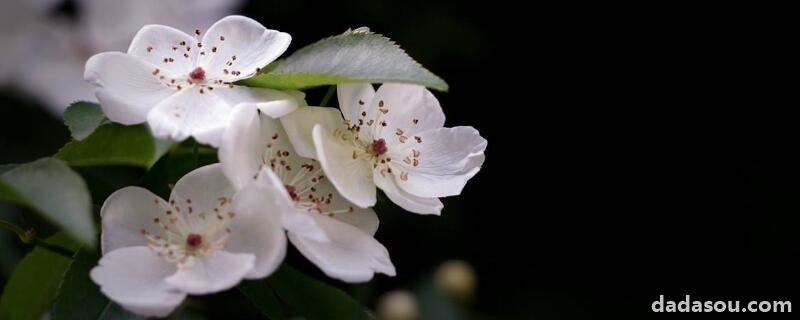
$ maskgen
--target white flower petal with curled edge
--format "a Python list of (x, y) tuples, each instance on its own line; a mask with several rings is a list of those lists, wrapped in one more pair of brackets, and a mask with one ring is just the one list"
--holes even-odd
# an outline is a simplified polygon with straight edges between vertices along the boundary
[(280, 122), (245, 106), (238, 106), (233, 113), (230, 125), (223, 136), (219, 157), (224, 171), (235, 187), (242, 188), (255, 184), (263, 193), (260, 207), (268, 207), (282, 212), (284, 228), (288, 231), (289, 239), (302, 254), (314, 263), (328, 276), (347, 282), (361, 282), (370, 280), (376, 272), (394, 276), (395, 269), (389, 257), (388, 250), (374, 238), (379, 222), (374, 210), (357, 207), (339, 194), (328, 180), (317, 161), (299, 155), (288, 139), (287, 134)]
[(295, 148), (306, 156), (316, 158), (330, 181), (345, 198), (363, 209), (376, 203), (376, 187), (382, 189), (389, 199), (410, 212), (422, 214), (439, 214), (443, 206), (439, 198), (460, 194), (465, 185), (479, 170), (485, 159), (484, 151), (488, 142), (472, 127), (444, 128), (445, 118), (438, 101), (429, 90), (419, 85), (387, 83), (374, 90), (371, 84), (340, 84), (337, 88), (341, 113), (332, 108), (304, 107), (280, 119), (284, 125)]
[(199, 168), (189, 173), (177, 182), (168, 201), (164, 200), (147, 190), (139, 187), (126, 187), (115, 192), (106, 200), (101, 210), (102, 220), (102, 247), (103, 257), (89, 275), (104, 294), (127, 310), (145, 316), (163, 317), (172, 312), (188, 294), (207, 294), (226, 290), (236, 285), (243, 279), (256, 279), (266, 277), (276, 269), (285, 255), (287, 240), (279, 213), (268, 207), (261, 207), (264, 192), (255, 185), (236, 191), (224, 175), (219, 163)]
[(266, 28), (256, 21), (242, 16), (228, 16), (218, 21), (205, 32), (196, 29), (192, 35), (170, 27), (159, 25), (146, 25), (134, 37), (127, 53), (105, 52), (93, 56), (86, 62), (84, 78), (96, 87), (96, 94), (103, 110), (110, 120), (125, 124), (135, 124), (147, 122), (155, 136), (179, 141), (191, 137), (203, 143), (218, 147), (221, 135), (228, 123), (231, 111), (237, 104), (245, 104), (270, 116), (279, 117), (296, 109), (298, 104), (291, 94), (271, 89), (238, 86), (235, 82), (252, 76), (283, 53), (292, 39), (288, 34)]

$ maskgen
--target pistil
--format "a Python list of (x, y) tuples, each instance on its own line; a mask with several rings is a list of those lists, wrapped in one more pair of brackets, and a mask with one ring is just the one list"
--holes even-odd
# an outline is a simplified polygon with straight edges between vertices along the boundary
[(196, 248), (200, 247), (203, 243), (203, 238), (201, 235), (192, 233), (187, 236), (186, 243), (190, 248)]
[(371, 150), (372, 154), (376, 157), (380, 157), (388, 151), (388, 149), (386, 145), (386, 141), (383, 139), (378, 139), (380, 140), (375, 140), (371, 145)]
[(189, 77), (193, 80), (197, 81), (201, 81), (205, 80), (205, 71), (200, 67), (198, 67), (189, 73)]

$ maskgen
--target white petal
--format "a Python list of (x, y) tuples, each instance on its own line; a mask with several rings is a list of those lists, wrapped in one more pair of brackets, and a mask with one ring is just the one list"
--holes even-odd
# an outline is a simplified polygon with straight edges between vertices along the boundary
[[(28, 19), (43, 17), (47, 17), (49, 12), (58, 1), (56, 0), (31, 0), (29, 1), (5, 1), (0, 4), (0, 9), (4, 10), (0, 12), (0, 18), (4, 18), (1, 26), (12, 28), (16, 25), (11, 23), (23, 24)], [(15, 31), (19, 31), (16, 29), (12, 29), (5, 32)]]
[(263, 155), (266, 148), (266, 140), (261, 134), (261, 127), (257, 110), (243, 103), (235, 107), (228, 126), (223, 135), (218, 154), (220, 162), (224, 172), (236, 189), (241, 189), (253, 182), (263, 164)]
[(299, 155), (306, 158), (317, 159), (312, 134), (314, 125), (319, 124), (330, 130), (345, 128), (341, 113), (336, 108), (316, 107), (302, 107), (280, 119), (292, 145)]
[[(326, 196), (330, 196), (330, 203), (323, 203), (319, 205), (319, 209), (323, 212), (337, 212), (332, 216), (337, 220), (344, 222), (362, 230), (370, 235), (374, 235), (378, 229), (379, 223), (378, 217), (371, 208), (360, 208), (354, 205), (341, 196), (328, 179), (323, 179), (315, 185), (313, 194), (318, 198), (322, 198)], [(307, 216), (307, 214), (302, 215)]]
[(236, 285), (254, 268), (255, 260), (255, 255), (248, 253), (232, 253), (221, 250), (218, 250), (206, 256), (195, 257), (193, 265), (178, 270), (175, 274), (165, 279), (168, 284), (190, 294), (208, 294), (223, 291), (231, 288)]
[(330, 240), (325, 233), (311, 217), (298, 211), (295, 207), (294, 203), (286, 191), (284, 182), (271, 170), (264, 168), (260, 173), (255, 183), (267, 193), (275, 196), (268, 202), (273, 208), (278, 209), (283, 213), (283, 226), (288, 230), (314, 239), (318, 241), (326, 242)]
[[(276, 190), (272, 192), (284, 200), (271, 205), (276, 208), (288, 208), (284, 217), (284, 227), (290, 232), (322, 242), (330, 241), (327, 234), (321, 229), (309, 213), (317, 214), (322, 213), (326, 215), (332, 214), (336, 219), (355, 226), (372, 235), (376, 232), (379, 224), (377, 216), (373, 210), (359, 208), (342, 197), (329, 181), (322, 174), (313, 186), (306, 184), (283, 180), (276, 175), (273, 171), (265, 168), (261, 172), (257, 178), (257, 182), (261, 187)], [(285, 186), (292, 184), (298, 189), (299, 202), (294, 202), (285, 190)], [(319, 203), (312, 209), (301, 204), (311, 196), (316, 199), (328, 199)], [(296, 168), (307, 169), (295, 162), (302, 158), (291, 155), (280, 159), (290, 162)], [(309, 166), (311, 171), (317, 171), (320, 166), (319, 162), (307, 159), (300, 163)], [(295, 176), (291, 174), (284, 174), (286, 180), (292, 180)], [(312, 177), (301, 173), (297, 173), (307, 178)]]
[(315, 219), (330, 236), (332, 242), (325, 243), (319, 242), (291, 233), (288, 237), (301, 253), (314, 263), (328, 276), (347, 282), (362, 282), (370, 280), (376, 272), (394, 276), (396, 272), (385, 247), (368, 234), (348, 224), (320, 215), (314, 215)]
[(298, 104), (298, 107), (307, 107), (308, 105), (307, 101), (305, 99), (306, 96), (304, 92), (297, 90), (286, 90), (282, 92), (284, 92), (292, 96)]
[(350, 120), (351, 122), (355, 121), (361, 117), (360, 115), (362, 111), (366, 111), (366, 107), (369, 106), (372, 101), (376, 91), (370, 83), (349, 83), (347, 84), (341, 84), (337, 85), (337, 94), (340, 108), (345, 119)]
[(7, 48), (0, 57), (0, 84), (5, 85), (8, 80), (16, 73), (19, 68), (18, 62), (21, 56), (23, 56), (27, 51), (23, 41), (24, 36), (23, 35), (6, 32), (0, 33), (0, 40), (2, 43), (13, 44)]
[(125, 124), (135, 124), (144, 122), (147, 118), (148, 111), (165, 99), (173, 95), (175, 91), (162, 84), (157, 76), (152, 75), (156, 67), (148, 63), (136, 59), (124, 53), (110, 52), (93, 55), (86, 63), (84, 78), (91, 83), (98, 87), (97, 96), (105, 115), (113, 121)]
[(19, 63), (23, 61), (40, 61), (31, 59), (31, 55), (38, 56), (40, 52), (34, 48), (48, 43), (48, 39), (42, 39), (40, 34), (43, 28), (48, 31), (55, 28), (51, 25), (57, 23), (57, 19), (48, 14), (55, 0), (37, 0), (33, 1), (0, 1), (0, 40), (3, 44), (3, 50), (0, 56), (0, 82), (8, 81), (10, 77), (15, 76), (33, 63)]
[(354, 149), (332, 135), (332, 131), (316, 124), (313, 129), (313, 138), (319, 161), (327, 177), (340, 193), (351, 202), (360, 207), (365, 208), (375, 205), (376, 200), (376, 191), (372, 176), (372, 168), (370, 163), (360, 158), (356, 159), (352, 157)]
[(278, 117), (297, 109), (297, 103), (291, 95), (280, 91), (261, 88), (250, 88), (239, 86), (221, 87), (211, 90), (195, 87), (186, 88), (161, 103), (151, 111), (148, 117), (148, 121), (154, 134), (158, 137), (179, 141), (192, 136), (200, 142), (214, 146), (218, 146), (229, 121), (231, 113), (235, 106), (243, 104), (251, 108), (258, 108), (261, 112), (274, 117)]
[(196, 131), (191, 134), (195, 140), (201, 143), (209, 145), (214, 147), (218, 147), (220, 143), (221, 138), (224, 133), (227, 126), (217, 126), (212, 128), (201, 130)]
[(27, 71), (15, 78), (15, 84), (20, 86), (34, 98), (39, 99), (55, 117), (60, 118), (68, 106), (77, 101), (97, 101), (95, 86), (80, 80), (84, 69), (83, 60), (73, 59), (52, 53), (59, 57), (48, 60), (39, 60), (35, 63), (25, 67)]
[(173, 77), (181, 76), (186, 77), (195, 67), (197, 54), (200, 50), (197, 46), (198, 41), (191, 36), (181, 31), (168, 26), (158, 25), (144, 25), (134, 37), (128, 49), (127, 53), (133, 57), (149, 63), (162, 70), (159, 72), (164, 72)]
[[(196, 214), (204, 212), (209, 214), (213, 214), (215, 208), (219, 207), (222, 200), (220, 199), (225, 198), (225, 203), (229, 202), (234, 194), (235, 190), (223, 173), (220, 163), (216, 163), (198, 168), (186, 174), (175, 183), (170, 196), (170, 201), (177, 209), (182, 214), (188, 214), (190, 211)], [(214, 220), (209, 219), (208, 221), (196, 219), (186, 219), (195, 231), (205, 230), (206, 224)]]
[(445, 117), (437, 99), (429, 90), (422, 86), (406, 84), (387, 83), (379, 87), (370, 107), (374, 110), (381, 109), (388, 111), (380, 119), (386, 121), (387, 127), (376, 125), (372, 127), (376, 129), (374, 136), (384, 138), (388, 142), (398, 143), (397, 129), (401, 130), (409, 138), (416, 133), (426, 130), (442, 128), (444, 124)]
[[(60, 118), (67, 107), (75, 101), (96, 101), (95, 93), (96, 87), (85, 81), (78, 81), (82, 78), (86, 62), (86, 54), (80, 51), (81, 47), (77, 40), (77, 36), (69, 22), (58, 20), (40, 22), (37, 26), (25, 26), (26, 33), (18, 35), (27, 37), (26, 42), (30, 42), (29, 46), (22, 45), (22, 48), (11, 48), (18, 46), (7, 41), (3, 41), (10, 50), (11, 56), (16, 51), (23, 51), (18, 54), (24, 54), (24, 59), (17, 56), (4, 57), (11, 58), (15, 67), (20, 68), (25, 72), (17, 71), (14, 81), (14, 85), (18, 85), (33, 97), (41, 100), (52, 113)], [(36, 63), (19, 64), (20, 61), (36, 61)]]
[(286, 252), (286, 236), (282, 226), (283, 211), (280, 195), (274, 194), (275, 190), (267, 190), (251, 183), (245, 189), (238, 191), (234, 198), (234, 211), (236, 215), (231, 221), (230, 228), (232, 232), (224, 250), (237, 253), (250, 253), (256, 257), (253, 269), (244, 276), (249, 279), (255, 279), (262, 278), (272, 273), (281, 264)]
[(231, 106), (235, 106), (239, 104), (246, 104), (253, 108), (257, 108), (264, 114), (276, 118), (283, 116), (297, 109), (298, 103), (294, 95), (281, 91), (265, 88), (256, 88), (240, 86), (222, 87), (216, 88), (212, 93)]
[(148, 113), (147, 121), (155, 137), (166, 138), (176, 141), (181, 141), (192, 136), (200, 142), (214, 146), (217, 146), (226, 127), (233, 107), (215, 95), (208, 92), (200, 93), (201, 88), (195, 87), (185, 88), (159, 104)]
[(415, 196), (403, 190), (396, 184), (395, 179), (391, 175), (384, 177), (378, 174), (379, 175), (375, 175), (375, 183), (386, 195), (390, 200), (402, 208), (408, 211), (419, 214), (429, 214), (440, 215), (443, 205), (439, 199), (435, 197), (430, 198), (426, 198)]
[(243, 105), (239, 105), (234, 112), (231, 122), (219, 151), (219, 157), (226, 175), (238, 189), (242, 189), (256, 181), (265, 193), (276, 193), (277, 196), (268, 195), (268, 206), (283, 214), (284, 226), (289, 230), (301, 233), (322, 241), (328, 241), (324, 234), (311, 219), (299, 214), (295, 209), (293, 202), (289, 197), (285, 188), (285, 183), (273, 173), (265, 163), (269, 163), (270, 159), (265, 159), (265, 152), (268, 146), (271, 151), (267, 156), (279, 153), (288, 152), (289, 156), (281, 156), (280, 159), (296, 170), (302, 170), (302, 165), (311, 160), (301, 158), (297, 156), (288, 141), (279, 121), (264, 115), (258, 115), (254, 110)]
[[(471, 127), (455, 127), (453, 128), (442, 128), (419, 133), (422, 143), (411, 142), (389, 148), (400, 147), (400, 149), (391, 149), (394, 171), (407, 171), (407, 179), (396, 178), (397, 184), (406, 191), (414, 195), (422, 197), (438, 197), (451, 196), (460, 194), (466, 182), (478, 172), (485, 158), (484, 151), (487, 145), (487, 141), (481, 137), (478, 131)], [(405, 157), (413, 157), (413, 150), (417, 150), (418, 160), (409, 164), (402, 161)]]
[[(200, 56), (198, 60), (198, 65), (204, 68), (211, 78), (232, 82), (253, 76), (257, 71), (272, 62), (288, 48), (291, 38), (290, 34), (267, 29), (255, 20), (241, 16), (228, 16), (215, 23), (204, 36), (202, 41), (205, 54)], [(241, 72), (234, 76), (233, 71)], [(227, 69), (228, 73), (223, 72)]]
[(139, 246), (118, 249), (107, 253), (99, 260), (99, 265), (91, 270), (90, 275), (91, 279), (101, 287), (101, 291), (112, 300), (127, 310), (143, 316), (163, 317), (171, 313), (184, 299), (186, 294), (174, 289), (165, 282), (165, 278), (176, 271), (176, 267), (160, 257), (147, 247)]
[(123, 247), (142, 246), (146, 245), (147, 241), (140, 231), (144, 229), (155, 235), (163, 235), (160, 228), (153, 223), (154, 219), (165, 215), (165, 210), (168, 206), (165, 201), (148, 190), (138, 187), (126, 187), (111, 194), (106, 200), (101, 208), (102, 226), (101, 247), (104, 254)]
[(374, 236), (378, 229), (379, 225), (379, 220), (375, 211), (370, 208), (354, 208), (353, 212), (335, 214), (335, 219), (353, 226), (372, 236)]

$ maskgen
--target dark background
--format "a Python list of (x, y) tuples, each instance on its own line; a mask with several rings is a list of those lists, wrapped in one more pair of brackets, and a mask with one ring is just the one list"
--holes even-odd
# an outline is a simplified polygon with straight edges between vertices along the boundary
[[(523, 8), (501, 1), (477, 3), (411, 0), (391, 2), (367, 1), (285, 1), (281, 2), (251, 1), (241, 12), (294, 37), (290, 51), (352, 27), (366, 26), (395, 40), (415, 59), (450, 83), (450, 92), (436, 94), (444, 108), (448, 126), (472, 125), (489, 141), (485, 166), (458, 197), (446, 200), (441, 218), (402, 213), (386, 202), (377, 207), (383, 222), (377, 236), (389, 249), (399, 275), (394, 278), (379, 276), (369, 284), (356, 286), (351, 291), (370, 307), (385, 290), (416, 287), (443, 261), (454, 258), (468, 260), (477, 270), (479, 286), (472, 307), (473, 317), (482, 319), (651, 318), (650, 305), (662, 293), (669, 300), (681, 300), (686, 293), (698, 300), (798, 300), (800, 237), (800, 159), (796, 151), (798, 145), (796, 20), (786, 8), (663, 5), (641, 6), (532, 5)], [(0, 155), (3, 163), (27, 161), (51, 154), (69, 138), (66, 130), (18, 94), (5, 93), (0, 101)], [(294, 253), (288, 262), (312, 274), (320, 274)], [(312, 90), (308, 103), (316, 103), (324, 90)]]

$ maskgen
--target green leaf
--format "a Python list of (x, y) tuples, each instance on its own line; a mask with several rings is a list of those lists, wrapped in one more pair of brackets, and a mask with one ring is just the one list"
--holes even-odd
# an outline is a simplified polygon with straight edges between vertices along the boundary
[[(55, 297), (59, 286), (70, 263), (71, 259), (43, 248), (38, 247), (34, 249), (19, 262), (4, 289), (3, 294), (0, 298), (0, 320), (38, 320), (48, 308)], [(80, 246), (63, 233), (59, 233), (46, 240), (47, 243), (75, 250)]]
[(367, 314), (364, 308), (351, 297), (341, 290), (318, 281), (284, 264), (270, 277), (266, 281), (282, 301), (297, 313), (310, 320), (325, 319), (367, 319)]
[(86, 250), (81, 250), (74, 257), (65, 274), (53, 307), (52, 320), (61, 320), (112, 319), (144, 319), (135, 315), (128, 313), (112, 302), (101, 292), (99, 287), (89, 278), (90, 270), (97, 265), (99, 258), (96, 254)]
[(448, 85), (441, 79), (423, 67), (406, 54), (402, 49), (391, 40), (381, 35), (373, 33), (364, 27), (336, 36), (326, 38), (299, 50), (275, 66), (271, 65), (264, 69), (270, 69), (240, 83), (244, 85), (256, 87), (267, 87), (279, 89), (301, 89), (323, 85), (331, 85), (348, 82), (368, 82), (372, 83), (397, 82), (418, 84), (442, 91), (448, 91)]
[(86, 138), (100, 126), (105, 119), (105, 116), (101, 108), (98, 104), (80, 101), (82, 102), (75, 102), (66, 109), (63, 115), (65, 123), (69, 129), (73, 138), (76, 140), (82, 140)]
[(246, 280), (239, 284), (238, 288), (265, 316), (271, 320), (282, 320), (286, 318), (284, 314), (279, 300), (271, 288), (263, 281)]
[[(94, 247), (95, 243), (96, 230), (91, 209), (91, 201), (88, 189), (83, 179), (62, 161), (50, 158), (43, 158), (30, 163), (21, 165), (1, 175), (0, 176), (0, 199), (6, 200), (29, 207), (82, 243)], [(8, 199), (10, 194), (15, 195), (15, 198)]]
[(193, 142), (190, 139), (177, 145), (168, 153), (157, 162), (153, 167), (149, 169), (144, 178), (137, 184), (164, 198), (169, 198), (171, 191), (170, 185), (174, 185), (183, 176), (197, 168), (207, 165), (219, 162), (216, 150), (209, 147), (199, 147), (195, 155)]
[(54, 157), (65, 161), (73, 166), (129, 165), (149, 168), (167, 151), (171, 143), (154, 138), (147, 127), (143, 125), (127, 126), (114, 123), (110, 123), (101, 126), (85, 139), (81, 141), (73, 141), (65, 145)]
[(17, 204), (24, 204), (24, 201), (18, 193), (10, 186), (5, 183), (0, 179), (0, 201)]
[[(19, 194), (10, 186), (6, 184), (0, 178), (0, 201), (18, 204), (23, 204), (24, 202), (21, 198)], [(8, 164), (4, 165), (0, 165), (0, 175), (17, 167), (17, 165), (13, 164)]]
[(4, 173), (18, 166), (17, 164), (4, 164), (0, 165), (0, 174)]

